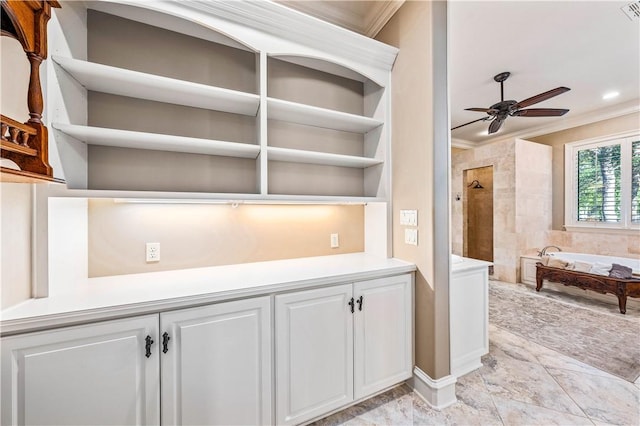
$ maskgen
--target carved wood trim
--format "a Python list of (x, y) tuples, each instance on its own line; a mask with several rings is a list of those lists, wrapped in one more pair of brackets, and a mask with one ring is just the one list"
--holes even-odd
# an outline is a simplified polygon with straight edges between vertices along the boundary
[[(2, 116), (2, 126), (1, 157), (15, 162), (23, 173), (31, 179), (40, 174), (44, 180), (52, 180), (53, 171), (48, 162), (48, 136), (47, 129), (42, 122), (42, 114), (44, 105), (39, 70), (40, 64), (47, 56), (47, 24), (51, 15), (51, 7), (61, 7), (57, 0), (1, 0), (2, 17), (3, 27), (2, 36), (9, 36), (17, 39), (23, 47), (30, 64), (29, 86), (27, 96), (27, 104), (29, 111), (29, 120), (24, 124), (8, 117)], [(12, 176), (4, 176), (7, 169), (2, 168), (3, 180), (14, 181)], [(16, 171), (6, 172), (15, 175)]]

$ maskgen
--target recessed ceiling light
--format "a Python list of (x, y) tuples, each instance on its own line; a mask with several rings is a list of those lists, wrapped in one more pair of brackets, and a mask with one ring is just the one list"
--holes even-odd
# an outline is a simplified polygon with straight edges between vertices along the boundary
[(612, 91), (612, 92), (605, 93), (602, 97), (603, 100), (607, 100), (612, 99), (618, 96), (619, 96), (620, 93), (616, 91)]

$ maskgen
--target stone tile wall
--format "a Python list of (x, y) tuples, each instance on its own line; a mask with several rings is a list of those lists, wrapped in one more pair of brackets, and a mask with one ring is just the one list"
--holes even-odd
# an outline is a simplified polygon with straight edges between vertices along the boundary
[[(452, 209), (452, 249), (455, 254), (466, 255), (464, 240), (465, 218), (464, 212), (465, 188), (463, 181), (466, 170), (489, 166), (493, 166), (493, 237), (494, 243), (493, 258), (495, 279), (513, 282), (519, 282), (519, 257), (529, 248), (545, 242), (546, 234), (551, 228), (551, 147), (522, 140), (512, 140), (482, 146), (475, 149), (452, 153), (452, 191), (454, 198)], [(456, 200), (456, 194), (460, 194), (460, 201)]]
[(631, 234), (612, 234), (589, 232), (579, 232), (559, 231), (553, 230), (546, 233), (546, 245), (555, 245), (568, 252), (584, 253), (624, 257), (637, 258), (640, 256), (640, 232), (637, 231)]

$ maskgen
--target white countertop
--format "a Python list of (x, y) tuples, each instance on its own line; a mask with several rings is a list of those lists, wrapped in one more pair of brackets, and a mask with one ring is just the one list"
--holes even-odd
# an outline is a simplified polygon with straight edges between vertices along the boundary
[(493, 265), (493, 263), (487, 261), (452, 255), (451, 268), (452, 273), (454, 274), (457, 272), (465, 271), (483, 268)]
[(5, 335), (80, 323), (169, 310), (233, 299), (270, 294), (276, 292), (301, 289), (336, 283), (363, 280), (415, 271), (415, 264), (395, 259), (389, 259), (361, 253), (347, 254), (189, 269), (94, 278), (89, 278), (78, 286), (78, 290), (71, 293), (36, 299), (32, 299), (0, 312), (0, 332)]

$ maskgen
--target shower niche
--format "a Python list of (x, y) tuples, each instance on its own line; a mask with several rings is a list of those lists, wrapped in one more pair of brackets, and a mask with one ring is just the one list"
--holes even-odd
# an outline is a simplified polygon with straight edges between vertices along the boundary
[(465, 257), (493, 262), (494, 249), (493, 232), (493, 166), (488, 166), (464, 170), (463, 179), (464, 185), (463, 204), (463, 248)]

